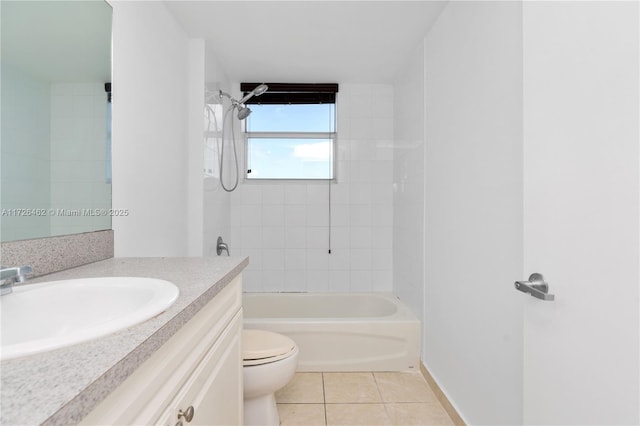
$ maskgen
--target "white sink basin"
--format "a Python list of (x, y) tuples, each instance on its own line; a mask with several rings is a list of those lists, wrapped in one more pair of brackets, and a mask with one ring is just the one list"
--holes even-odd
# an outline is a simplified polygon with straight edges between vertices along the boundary
[(155, 316), (170, 307), (178, 297), (179, 290), (173, 283), (158, 279), (130, 277), (107, 277), (54, 281), (37, 284), (30, 284), (14, 287), (13, 293), (0, 297), (1, 336), (0, 359), (4, 360), (68, 346), (103, 336), (142, 322)]

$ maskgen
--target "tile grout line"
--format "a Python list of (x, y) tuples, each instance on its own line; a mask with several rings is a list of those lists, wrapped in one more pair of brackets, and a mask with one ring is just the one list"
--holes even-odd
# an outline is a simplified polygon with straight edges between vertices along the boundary
[(325, 385), (324, 376), (324, 372), (321, 373), (322, 383), (323, 402), (324, 422), (325, 426), (329, 425), (328, 424), (328, 420), (326, 406), (327, 406), (326, 402)]
[(376, 388), (378, 395), (380, 398), (381, 403), (384, 403), (382, 396), (376, 376), (374, 372), (370, 372), (371, 375), (376, 386)]
[[(396, 400), (396, 397), (391, 397), (391, 400), (387, 401), (383, 398), (380, 380), (384, 381), (385, 376), (376, 375), (376, 372), (369, 371), (368, 373), (373, 380), (379, 398), (379, 402), (374, 401), (348, 402), (341, 399), (330, 404), (337, 405), (343, 404), (358, 405), (377, 405), (382, 404), (385, 417), (388, 424), (393, 424), (392, 413), (397, 412), (389, 407), (394, 404), (413, 405), (433, 405), (437, 405), (440, 409), (444, 408), (436, 396), (435, 400), (408, 400), (412, 397), (407, 396), (407, 400), (404, 398)], [(324, 421), (320, 420), (318, 423), (328, 426), (328, 404), (326, 396), (326, 381), (325, 372), (317, 372), (320, 374), (322, 390), (323, 417)], [(433, 390), (423, 374), (414, 374), (418, 377), (425, 383), (427, 389)], [(305, 403), (292, 401), (280, 404), (284, 405), (291, 404), (297, 405), (312, 404), (318, 404), (311, 402)], [(450, 415), (444, 410), (447, 417), (452, 420)], [(398, 374), (403, 375), (399, 371)]]
[(381, 401), (383, 405), (389, 424), (393, 425), (393, 421), (389, 412), (388, 407), (388, 403), (384, 399), (382, 396), (382, 393), (379, 387), (379, 385), (375, 372), (372, 372), (373, 377), (376, 384), (376, 387), (380, 396)]

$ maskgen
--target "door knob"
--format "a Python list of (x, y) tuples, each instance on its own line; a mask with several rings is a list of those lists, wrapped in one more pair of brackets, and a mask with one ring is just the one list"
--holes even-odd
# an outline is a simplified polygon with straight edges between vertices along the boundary
[(195, 411), (193, 406), (189, 406), (186, 411), (180, 410), (179, 409), (178, 415), (178, 419), (184, 418), (188, 424), (193, 419), (194, 413)]
[(555, 296), (548, 293), (549, 287), (542, 274), (536, 273), (532, 273), (527, 281), (516, 281), (514, 284), (516, 289), (523, 292), (528, 293), (532, 296), (542, 300), (549, 301), (555, 300)]

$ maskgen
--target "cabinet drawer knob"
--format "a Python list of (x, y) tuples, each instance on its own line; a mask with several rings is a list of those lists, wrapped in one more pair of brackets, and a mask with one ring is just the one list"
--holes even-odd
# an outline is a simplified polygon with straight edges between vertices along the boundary
[(187, 423), (191, 421), (193, 418), (194, 414), (194, 410), (193, 406), (189, 406), (186, 410), (186, 411), (179, 410), (178, 415), (178, 419), (184, 418)]

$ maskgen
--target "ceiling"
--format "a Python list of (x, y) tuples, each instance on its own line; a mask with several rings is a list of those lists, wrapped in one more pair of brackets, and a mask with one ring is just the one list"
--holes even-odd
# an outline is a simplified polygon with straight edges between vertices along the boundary
[(207, 52), (213, 55), (231, 80), (253, 82), (325, 82), (351, 83), (390, 83), (398, 70), (434, 23), (446, 3), (442, 1), (326, 1), (214, 1), (165, 0), (169, 9), (191, 38), (204, 38)]

